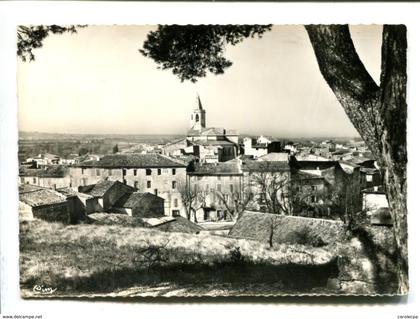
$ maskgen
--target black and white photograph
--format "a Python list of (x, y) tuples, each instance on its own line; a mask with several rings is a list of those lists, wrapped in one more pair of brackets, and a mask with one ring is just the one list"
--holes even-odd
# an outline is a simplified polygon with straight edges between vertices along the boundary
[(405, 295), (409, 292), (407, 234), (406, 60), (407, 50), (407, 28), (403, 24), (227, 25), (82, 25), (18, 25), (17, 30), (17, 88), (18, 110), (19, 273), (20, 293), (23, 298), (254, 296), (326, 295)]

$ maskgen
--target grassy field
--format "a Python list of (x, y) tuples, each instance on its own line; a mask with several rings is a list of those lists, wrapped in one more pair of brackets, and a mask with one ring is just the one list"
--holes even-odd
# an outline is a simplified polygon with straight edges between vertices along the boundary
[(32, 292), (34, 285), (57, 288), (53, 296), (92, 295), (179, 295), (219, 295), (304, 293), (336, 292), (328, 290), (327, 280), (338, 276), (334, 248), (329, 246), (320, 248), (297, 245), (277, 245), (271, 249), (265, 244), (253, 241), (214, 236), (205, 231), (199, 234), (171, 233), (143, 228), (103, 225), (77, 225), (71, 226), (34, 220), (29, 222), (22, 222), (20, 226), (20, 279), (23, 297), (46, 297)]

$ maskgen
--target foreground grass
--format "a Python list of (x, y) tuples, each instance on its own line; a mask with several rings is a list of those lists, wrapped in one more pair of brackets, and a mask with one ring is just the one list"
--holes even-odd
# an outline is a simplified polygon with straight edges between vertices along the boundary
[(213, 236), (205, 232), (197, 235), (163, 232), (151, 229), (103, 225), (79, 225), (71, 226), (35, 220), (21, 223), (20, 236), (20, 259), (21, 285), (24, 290), (30, 291), (35, 284), (58, 288), (56, 294), (107, 293), (139, 286), (149, 289), (163, 284), (174, 290), (184, 287), (194, 287), (196, 294), (204, 294), (216, 287), (229, 287), (233, 292), (243, 290), (248, 286), (258, 284), (271, 287), (271, 293), (312, 291), (313, 287), (325, 287), (328, 278), (336, 275), (336, 264), (334, 254), (327, 248), (311, 248), (299, 245), (280, 245), (268, 250), (268, 245), (252, 241)]

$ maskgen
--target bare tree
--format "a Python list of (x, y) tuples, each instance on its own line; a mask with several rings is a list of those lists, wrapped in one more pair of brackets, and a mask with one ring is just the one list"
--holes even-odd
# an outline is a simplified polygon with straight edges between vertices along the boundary
[[(232, 221), (236, 222), (242, 215), (245, 210), (249, 209), (254, 206), (255, 195), (251, 189), (247, 189), (242, 192), (236, 192), (232, 194), (227, 194), (219, 191), (215, 194), (223, 205), (227, 214)], [(233, 197), (230, 201), (226, 195), (232, 195)]]
[(191, 221), (191, 213), (193, 213), (193, 216), (194, 222), (197, 222), (196, 211), (193, 204), (195, 203), (197, 198), (198, 198), (199, 193), (197, 189), (195, 188), (189, 187), (191, 186), (188, 182), (184, 181), (178, 181), (177, 184), (177, 189), (181, 196), (181, 200), (184, 208), (186, 212), (187, 219)]
[(269, 213), (288, 215), (292, 214), (292, 202), (290, 201), (291, 191), (291, 180), (289, 171), (279, 167), (278, 162), (264, 161), (257, 161), (244, 164), (249, 174), (249, 186), (257, 196), (261, 207)]

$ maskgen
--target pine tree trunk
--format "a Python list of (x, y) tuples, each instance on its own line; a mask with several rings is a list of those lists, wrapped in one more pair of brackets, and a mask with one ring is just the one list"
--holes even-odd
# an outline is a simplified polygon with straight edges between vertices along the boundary
[(398, 270), (400, 294), (407, 294), (408, 288), (407, 214), (406, 195), (406, 165), (407, 161), (406, 140), (406, 119), (407, 115), (406, 92), (406, 56), (407, 42), (405, 25), (384, 25), (383, 32), (381, 78), (379, 87), (366, 70), (356, 51), (347, 25), (308, 25), (306, 28), (316, 56), (321, 73), (343, 107), (349, 118), (377, 160), (384, 177), (384, 183), (393, 223), (394, 236), (398, 252)]

